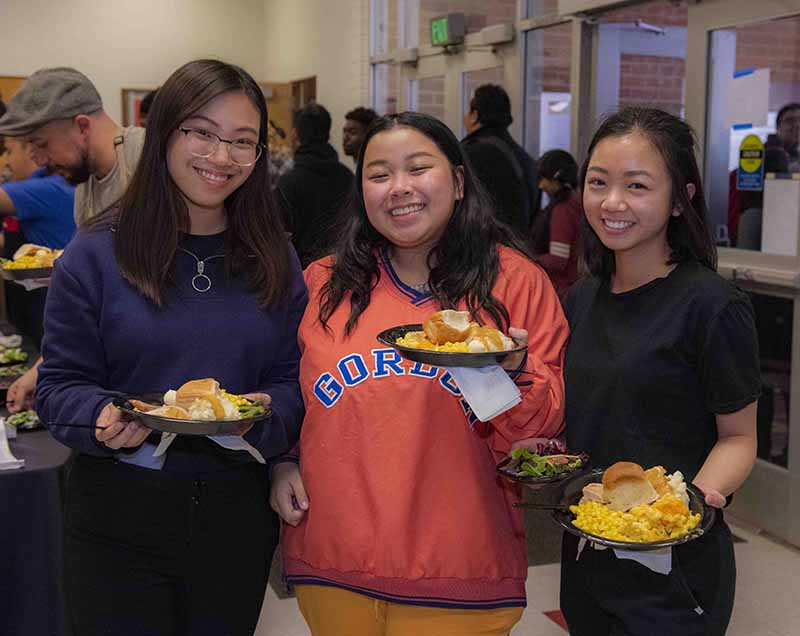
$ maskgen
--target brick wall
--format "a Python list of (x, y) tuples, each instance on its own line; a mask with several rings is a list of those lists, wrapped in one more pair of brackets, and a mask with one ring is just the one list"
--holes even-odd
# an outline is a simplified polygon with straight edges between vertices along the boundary
[(767, 68), (771, 69), (770, 82), (784, 84), (783, 90), (773, 95), (771, 102), (781, 100), (777, 103), (770, 103), (770, 109), (776, 111), (787, 101), (800, 99), (800, 18), (794, 17), (757, 24), (739, 27), (735, 30), (737, 34), (736, 70), (751, 68)]

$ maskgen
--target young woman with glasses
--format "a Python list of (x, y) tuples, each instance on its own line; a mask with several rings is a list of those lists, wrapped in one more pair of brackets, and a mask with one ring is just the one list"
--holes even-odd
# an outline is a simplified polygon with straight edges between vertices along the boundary
[(194, 61), (177, 70), (160, 89), (151, 111), (141, 160), (124, 199), (84, 228), (56, 264), (49, 295), (37, 407), (55, 438), (78, 451), (68, 485), (65, 585), (74, 632), (83, 635), (252, 635), (258, 619), (278, 530), (277, 518), (267, 507), (267, 471), (246, 452), (227, 450), (207, 437), (177, 435), (164, 455), (153, 456), (161, 437), (136, 420), (128, 420), (110, 403), (114, 395), (161, 392), (192, 379), (211, 377), (232, 393), (249, 395), (271, 410), (271, 419), (238, 432), (267, 459), (295, 445), (304, 409), (297, 379), (299, 353), (295, 334), (308, 297), (297, 259), (285, 236), (271, 199), (266, 151), (268, 113), (260, 88), (243, 69), (216, 61)]

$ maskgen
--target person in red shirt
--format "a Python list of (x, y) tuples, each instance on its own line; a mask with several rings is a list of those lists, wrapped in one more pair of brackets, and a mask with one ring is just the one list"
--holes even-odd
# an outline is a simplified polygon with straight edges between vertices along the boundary
[(578, 167), (576, 161), (567, 151), (557, 149), (548, 151), (541, 157), (538, 165), (539, 173), (539, 188), (549, 196), (549, 203), (536, 219), (532, 232), (532, 241), (536, 262), (546, 270), (558, 294), (562, 297), (578, 276), (577, 266), (579, 247), (581, 210), (577, 192)]
[[(454, 134), (441, 122), (424, 114), (405, 113), (379, 119), (366, 135), (356, 170), (357, 207), (342, 231), (336, 254), (311, 264), (305, 271), (310, 301), (297, 335), (301, 351), (300, 382), (306, 409), (299, 447), (299, 462), (285, 461), (274, 466), (271, 504), (286, 522), (281, 548), (287, 581), (295, 587), (300, 608), (314, 636), (508, 635), (525, 607), (526, 548), (517, 487), (497, 477), (496, 466), (516, 441), (530, 437), (555, 437), (562, 429), (564, 392), (561, 367), (567, 330), (560, 303), (543, 270), (525, 256), (526, 248), (497, 217)], [(392, 326), (422, 322), (442, 307), (469, 311), (477, 321), (500, 328), (528, 350), (505, 358), (502, 365), (519, 385), (522, 402), (486, 422), (478, 421), (448, 369), (403, 360), (395, 349), (380, 345), (375, 335)]]

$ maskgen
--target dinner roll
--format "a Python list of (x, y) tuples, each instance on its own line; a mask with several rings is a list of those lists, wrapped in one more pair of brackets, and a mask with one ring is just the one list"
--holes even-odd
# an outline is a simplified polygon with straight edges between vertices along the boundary
[(471, 324), (469, 312), (463, 311), (448, 310), (439, 311), (435, 313), (424, 322), (423, 329), (426, 336), (433, 344), (442, 345), (451, 342), (463, 342), (467, 337), (470, 331), (472, 323)]
[(215, 418), (219, 420), (225, 419), (225, 410), (221, 400), (222, 396), (220, 388), (219, 382), (211, 378), (188, 381), (178, 389), (176, 393), (176, 405), (188, 410), (196, 400), (204, 400), (209, 403), (214, 412)]
[(605, 471), (602, 478), (604, 497), (609, 503), (609, 508), (613, 510), (627, 511), (636, 506), (651, 503), (658, 498), (658, 494), (646, 477), (644, 469), (638, 464), (631, 462), (617, 462)]

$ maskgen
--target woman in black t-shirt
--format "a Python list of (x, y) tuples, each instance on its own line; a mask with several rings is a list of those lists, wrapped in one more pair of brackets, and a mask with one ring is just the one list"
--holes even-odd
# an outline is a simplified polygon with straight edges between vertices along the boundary
[[(574, 285), (564, 303), (571, 330), (565, 364), (567, 437), (570, 448), (587, 451), (599, 466), (627, 459), (648, 467), (661, 464), (669, 473), (678, 470), (705, 493), (706, 503), (719, 509), (748, 476), (756, 455), (756, 407), (761, 385), (753, 311), (746, 295), (716, 274), (716, 252), (710, 236), (701, 181), (694, 154), (694, 138), (690, 127), (680, 119), (657, 109), (628, 108), (605, 119), (593, 139), (582, 171), (584, 255), (591, 277)], [(635, 561), (619, 558), (612, 550), (580, 549), (577, 538), (565, 534), (563, 545), (561, 603), (572, 636), (611, 634), (689, 635), (724, 634), (731, 617), (735, 584), (735, 567), (731, 536), (719, 510), (718, 521), (706, 536), (673, 549), (670, 574), (660, 574)]]

